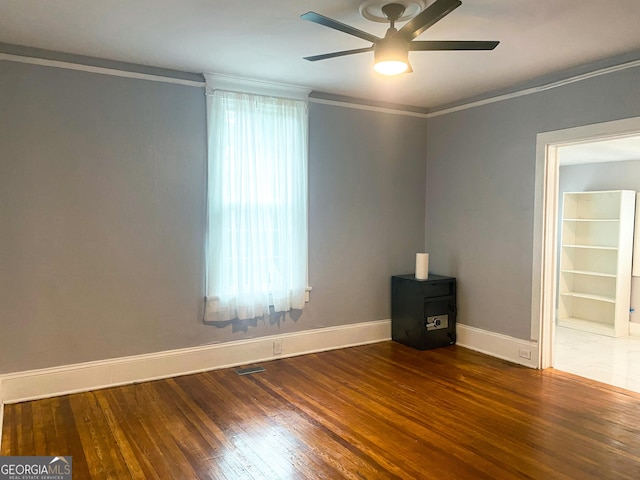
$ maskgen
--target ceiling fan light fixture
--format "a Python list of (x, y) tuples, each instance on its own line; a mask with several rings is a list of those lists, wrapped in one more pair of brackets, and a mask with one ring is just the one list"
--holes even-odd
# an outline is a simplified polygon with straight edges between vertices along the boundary
[(383, 39), (372, 34), (311, 11), (301, 15), (301, 18), (365, 40), (371, 45), (365, 48), (346, 50), (325, 54), (309, 56), (303, 58), (311, 62), (374, 51), (374, 70), (384, 75), (396, 75), (413, 71), (408, 59), (409, 51), (446, 51), (493, 50), (501, 42), (495, 41), (421, 41), (414, 40), (422, 33), (461, 5), (462, 0), (435, 0), (413, 17), (399, 29), (395, 29), (395, 23), (401, 19), (407, 10), (407, 2), (424, 2), (428, 0), (397, 0), (390, 3), (380, 3), (390, 0), (366, 0), (365, 11), (372, 10), (374, 2), (390, 25)]
[(375, 45), (374, 52), (374, 70), (381, 74), (389, 76), (398, 75), (410, 70), (408, 57), (409, 43), (394, 36), (390, 36), (381, 40)]
[(408, 63), (403, 61), (393, 60), (389, 60), (385, 61), (381, 61), (374, 64), (374, 70), (380, 74), (388, 76), (392, 76), (404, 73), (408, 70)]

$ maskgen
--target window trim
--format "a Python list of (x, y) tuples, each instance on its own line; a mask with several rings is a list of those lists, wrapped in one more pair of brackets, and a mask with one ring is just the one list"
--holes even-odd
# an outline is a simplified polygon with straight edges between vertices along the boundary
[[(308, 103), (309, 96), (312, 90), (310, 88), (292, 85), (240, 77), (211, 73), (204, 73), (205, 81), (205, 93), (207, 100), (207, 123), (209, 120), (210, 99), (216, 90), (220, 90), (291, 99), (304, 101)], [(309, 240), (307, 238), (307, 278), (305, 290), (305, 303), (310, 302), (310, 293), (312, 288), (309, 284), (308, 274), (309, 270), (308, 265), (309, 252), (308, 245)]]
[(218, 74), (211, 74), (205, 73), (204, 75), (206, 82), (206, 95), (212, 95), (215, 90), (221, 90), (284, 98), (307, 101), (312, 89), (291, 85), (264, 81)]

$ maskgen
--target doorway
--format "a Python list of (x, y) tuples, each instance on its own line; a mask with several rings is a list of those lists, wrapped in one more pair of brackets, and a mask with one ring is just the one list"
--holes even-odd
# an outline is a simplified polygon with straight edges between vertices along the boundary
[[(579, 158), (584, 157), (585, 149), (592, 152), (590, 162), (594, 161), (593, 152), (603, 152), (597, 148), (589, 149), (589, 146), (601, 147), (627, 141), (634, 137), (640, 137), (640, 118), (634, 118), (538, 134), (537, 141), (535, 198), (534, 207), (534, 240), (531, 338), (539, 342), (538, 357), (539, 368), (546, 368), (554, 366), (554, 353), (556, 308), (558, 241), (559, 231), (558, 224), (560, 167), (562, 163), (580, 162)], [(612, 150), (608, 148), (606, 161), (622, 160), (622, 157), (613, 158)]]
[[(630, 307), (638, 307), (639, 278), (632, 276), (633, 209), (640, 186), (640, 136), (625, 136), (620, 138), (608, 139), (559, 147), (559, 193), (558, 224), (568, 231), (558, 237), (558, 305), (553, 348), (553, 368), (640, 393), (640, 336), (628, 336), (637, 332), (630, 327), (640, 327), (636, 313), (630, 313)], [(578, 199), (587, 209), (580, 212), (582, 220), (575, 220)], [(595, 248), (575, 247), (579, 243), (595, 244)], [(593, 214), (598, 220), (586, 220)], [(577, 312), (582, 319), (571, 318)], [(621, 203), (626, 206), (620, 211)]]

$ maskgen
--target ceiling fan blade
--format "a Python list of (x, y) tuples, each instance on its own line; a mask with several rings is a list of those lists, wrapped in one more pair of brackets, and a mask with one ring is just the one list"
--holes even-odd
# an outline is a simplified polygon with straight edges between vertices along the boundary
[(334, 58), (347, 55), (362, 53), (366, 52), (373, 51), (373, 46), (370, 47), (350, 50), (336, 52), (306, 57), (303, 59), (310, 61), (315, 61), (327, 59)]
[(331, 28), (363, 39), (373, 43), (381, 39), (376, 36), (355, 28), (314, 12), (308, 12), (300, 16), (302, 19), (306, 20)]
[(403, 26), (396, 35), (402, 36), (408, 40), (412, 40), (418, 36), (428, 28), (450, 13), (463, 3), (459, 0), (438, 0), (431, 5)]
[(455, 50), (492, 50), (501, 42), (497, 41), (414, 41), (409, 44), (409, 51), (432, 51)]

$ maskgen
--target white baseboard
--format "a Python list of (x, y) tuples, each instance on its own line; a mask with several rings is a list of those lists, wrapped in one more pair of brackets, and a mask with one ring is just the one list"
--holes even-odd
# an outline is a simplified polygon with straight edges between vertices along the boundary
[[(391, 320), (375, 321), (306, 331), (162, 352), (8, 374), (0, 377), (0, 447), (2, 439), (3, 405), (7, 403), (15, 403), (115, 386), (261, 362), (311, 353), (391, 340)], [(538, 368), (538, 344), (457, 323), (457, 345), (532, 368)], [(281, 341), (282, 354), (273, 355), (273, 343), (276, 339)], [(520, 349), (531, 353), (531, 359), (526, 359), (519, 356)]]
[[(461, 346), (467, 348), (492, 356), (532, 368), (539, 368), (539, 347), (538, 343), (491, 332), (462, 324), (457, 323), (456, 328), (457, 339), (456, 343)], [(527, 351), (530, 358), (525, 358), (520, 356), (521, 351), (525, 355)]]
[(633, 336), (640, 336), (640, 323), (634, 322), (630, 322), (629, 325), (629, 334)]
[[(261, 362), (322, 351), (391, 340), (391, 320), (376, 321), (304, 331), (300, 332), (154, 353), (8, 374), (0, 377), (0, 403), (14, 403), (127, 384)], [(282, 354), (273, 355), (274, 340), (282, 341)]]

